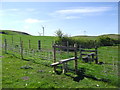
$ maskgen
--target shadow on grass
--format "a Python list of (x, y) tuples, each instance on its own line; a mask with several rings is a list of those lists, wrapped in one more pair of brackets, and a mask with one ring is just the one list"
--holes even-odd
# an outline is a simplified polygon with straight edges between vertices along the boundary
[[(69, 74), (65, 73), (65, 75), (70, 77), (74, 80), (73, 81), (79, 82), (85, 78), (85, 77), (88, 78), (98, 81), (100, 81), (109, 83), (112, 82), (108, 79), (104, 79), (104, 78), (99, 79), (91, 75), (87, 75), (85, 74), (86, 70), (85, 68), (80, 68), (77, 72), (77, 76), (75, 77)], [(73, 73), (73, 70), (72, 71)]]
[(33, 61), (31, 62), (35, 63), (35, 60), (34, 59), (30, 59), (22, 58), (19, 57), (14, 54), (10, 53), (4, 53), (7, 54), (11, 55), (10, 58), (16, 58), (26, 61)]
[[(77, 71), (77, 76), (75, 77), (69, 74), (65, 73), (65, 75), (70, 77), (73, 78), (73, 81), (79, 82), (79, 81), (84, 79), (85, 75), (85, 68), (79, 68), (81, 69)], [(74, 71), (73, 69), (72, 72)]]

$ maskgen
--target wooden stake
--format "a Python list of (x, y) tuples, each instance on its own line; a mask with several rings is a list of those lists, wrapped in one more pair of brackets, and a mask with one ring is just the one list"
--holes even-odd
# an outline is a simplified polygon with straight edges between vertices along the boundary
[(12, 46), (13, 44), (13, 35), (12, 37)]
[(31, 43), (29, 39), (29, 50), (31, 47)]
[(38, 40), (38, 50), (41, 50), (41, 42), (42, 41)]
[(23, 59), (23, 41), (21, 41), (21, 59)]
[(69, 57), (69, 48), (68, 48), (69, 46), (69, 42), (67, 40), (67, 53)]
[[(54, 47), (53, 46), (54, 52), (53, 56), (54, 60), (53, 62), (55, 63), (56, 61), (56, 48)], [(54, 66), (54, 71), (56, 71), (56, 66)]]
[(5, 49), (5, 53), (7, 53), (7, 41), (8, 40), (4, 39)]
[(77, 44), (74, 44), (75, 49), (76, 48), (74, 52), (75, 54), (75, 71), (77, 74)]
[(95, 51), (96, 55), (95, 63), (98, 64), (98, 56), (97, 47), (95, 47)]
[(80, 52), (80, 59), (82, 59), (82, 49), (80, 44), (79, 48)]

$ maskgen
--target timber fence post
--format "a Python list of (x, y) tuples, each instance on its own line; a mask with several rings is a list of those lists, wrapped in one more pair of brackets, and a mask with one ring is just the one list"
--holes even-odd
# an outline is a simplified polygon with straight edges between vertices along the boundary
[(5, 49), (5, 53), (7, 53), (7, 41), (8, 40), (4, 39)]
[(12, 46), (13, 44), (13, 35), (12, 37)]
[(79, 48), (80, 52), (80, 59), (82, 59), (82, 49), (80, 44)]
[(23, 41), (21, 41), (21, 59), (23, 59)]
[(95, 63), (98, 64), (98, 53), (97, 49), (98, 50), (96, 45), (95, 50), (95, 52), (96, 56)]
[(29, 46), (28, 44), (29, 48), (30, 50), (31, 48), (31, 43), (29, 39)]
[(74, 48), (75, 58), (75, 71), (77, 75), (77, 44), (74, 44), (75, 50)]
[(67, 40), (67, 53), (69, 57), (69, 42)]
[[(53, 50), (54, 48), (53, 53), (53, 59), (54, 61), (52, 62), (56, 63), (56, 49), (53, 44)], [(56, 71), (56, 66), (54, 66), (54, 71)]]
[(41, 42), (42, 41), (38, 40), (38, 50), (41, 50)]

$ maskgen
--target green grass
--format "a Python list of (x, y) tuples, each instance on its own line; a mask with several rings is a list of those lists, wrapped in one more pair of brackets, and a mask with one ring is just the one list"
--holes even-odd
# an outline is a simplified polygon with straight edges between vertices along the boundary
[[(73, 72), (74, 70), (74, 61), (72, 61), (68, 62), (68, 67), (69, 71), (65, 74), (60, 73), (62, 70), (59, 68), (63, 65), (59, 65), (57, 69), (59, 72), (58, 74), (54, 72), (53, 73), (53, 68), (49, 65), (53, 63), (53, 59), (48, 60), (44, 60), (41, 58), (30, 57), (30, 56), (31, 55), (23, 57), (25, 58), (24, 60), (20, 59), (20, 57), (19, 53), (16, 53), (10, 50), (6, 52), (8, 52), (8, 54), (6, 54), (4, 53), (4, 49), (0, 51), (2, 51), (2, 77), (2, 88), (118, 88), (118, 86), (120, 82), (118, 82), (118, 72), (117, 68), (118, 60), (118, 46), (111, 46), (107, 47), (102, 47), (98, 48), (98, 57), (100, 62), (104, 62), (106, 64), (98, 65), (93, 63), (95, 62), (89, 63), (84, 63), (83, 61), (79, 60), (78, 61), (78, 69), (80, 73), (79, 74), (81, 75), (77, 75)], [(38, 48), (37, 44), (38, 40), (41, 40), (42, 46), (42, 48), (48, 50), (48, 49), (52, 49), (52, 42), (57, 39), (56, 37), (46, 36), (35, 36), (23, 35), (17, 34), (13, 35), (9, 34), (11, 35), (2, 35), (2, 41), (4, 44), (4, 40), (6, 37), (8, 44), (10, 44), (12, 48), (12, 35), (13, 37), (14, 42), (13, 46), (18, 45), (20, 45), (20, 36), (23, 41), (23, 43), (24, 49), (28, 50), (28, 44), (29, 38), (31, 41), (31, 48), (36, 50)], [(63, 52), (60, 54), (61, 53), (57, 53), (58, 60), (61, 59), (68, 58), (68, 56), (67, 52)], [(74, 53), (70, 52), (69, 54), (69, 58), (70, 57), (74, 56)], [(80, 78), (82, 79), (78, 82), (76, 82), (75, 78)], [(26, 67), (26, 66), (31, 68), (25, 69), (20, 67)], [(43, 53), (43, 54), (47, 52), (48, 51), (44, 52)], [(92, 39), (95, 39), (93, 36)], [(82, 37), (85, 39), (87, 38)], [(114, 67), (113, 65), (114, 63)]]
[[(2, 61), (3, 65), (3, 70), (2, 75), (3, 73), (2, 82), (2, 87), (5, 88), (113, 88), (117, 87), (117, 86), (107, 83), (100, 81), (94, 80), (90, 78), (85, 78), (79, 82), (75, 82), (72, 78), (63, 74), (59, 75), (58, 75), (53, 72), (53, 68), (46, 66), (45, 65), (41, 59), (41, 64), (37, 64), (30, 61), (26, 61), (13, 57), (15, 56), (5, 54)], [(102, 66), (95, 65), (85, 64), (83, 63), (79, 66), (83, 68), (84, 67), (88, 69), (86, 72), (92, 75), (93, 73), (93, 75), (97, 72), (94, 72), (97, 66), (97, 69)], [(31, 69), (21, 69), (22, 66), (28, 66), (33, 68)], [(90, 72), (90, 71), (94, 71), (91, 74)], [(100, 75), (97, 76), (99, 76), (100, 79)], [(99, 85), (99, 87), (96, 86)], [(68, 74), (70, 73), (69, 71)], [(98, 72), (96, 73), (98, 74)]]

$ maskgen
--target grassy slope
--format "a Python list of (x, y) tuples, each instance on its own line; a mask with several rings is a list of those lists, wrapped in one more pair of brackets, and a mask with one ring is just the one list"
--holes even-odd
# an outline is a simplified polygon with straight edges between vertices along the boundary
[[(99, 53), (99, 60), (105, 62), (109, 64), (99, 65), (82, 63), (80, 60), (78, 65), (79, 69), (82, 68), (86, 69), (85, 70), (84, 74), (87, 76), (85, 78), (79, 82), (75, 82), (70, 76), (75, 77), (76, 75), (72, 73), (69, 72), (68, 74), (69, 76), (63, 74), (59, 75), (54, 73), (53, 70), (53, 68), (49, 66), (52, 62), (53, 61), (49, 61), (38, 59), (34, 62), (30, 61), (25, 61), (15, 57), (11, 54), (3, 54), (4, 57), (2, 57), (3, 71), (2, 73), (3, 77), (2, 82), (3, 80), (3, 88), (44, 88), (114, 88), (118, 86), (116, 86), (117, 80), (117, 75), (115, 75), (115, 71), (117, 71), (116, 69), (114, 72), (112, 65), (108, 65), (111, 64), (113, 64), (113, 60), (117, 61), (118, 59), (118, 51), (117, 53), (118, 47), (102, 47), (98, 49)], [(39, 37), (35, 36), (17, 35), (13, 35), (14, 39), (14, 42), (19, 42), (20, 37), (26, 42), (28, 42), (29, 38), (31, 40), (32, 48), (38, 49), (37, 48), (37, 46), (34, 46), (40, 38), (40, 40), (42, 40), (44, 49), (45, 48), (51, 48), (51, 42), (57, 38), (53, 37), (47, 37), (43, 36)], [(3, 35), (3, 40), (5, 36), (10, 43), (12, 35)], [(20, 67), (24, 66), (27, 65), (33, 68), (34, 69), (20, 69)], [(108, 82), (98, 81), (102, 79), (106, 79), (105, 80), (109, 79), (110, 81)], [(71, 62), (67, 64), (69, 64), (69, 68), (71, 68), (73, 66), (73, 62)], [(106, 72), (108, 73), (103, 73), (103, 69), (106, 68)], [(27, 48), (27, 44), (23, 45)], [(97, 78), (96, 80), (94, 79)], [(107, 55), (106, 53), (107, 51)], [(46, 45), (48, 46), (45, 46)], [(27, 79), (24, 79), (25, 78)]]
[[(99, 36), (75, 36), (73, 38), (77, 39), (88, 40), (86, 39), (91, 40), (97, 40)], [(107, 36), (114, 39), (118, 39), (119, 36), (120, 38), (120, 34), (106, 34), (104, 35), (99, 35), (102, 36)]]
[[(36, 64), (29, 61), (24, 61), (14, 57), (11, 55), (4, 55), (3, 60), (3, 75), (2, 82), (3, 88), (114, 88), (117, 86), (111, 85), (111, 84), (100, 81), (94, 80), (90, 78), (85, 78), (79, 82), (74, 82), (72, 78), (63, 74), (59, 75), (58, 75), (53, 72), (53, 68), (48, 67), (42, 64)], [(88, 64), (81, 64), (80, 68), (81, 67), (84, 67), (89, 68), (89, 72), (90, 74), (92, 70), (93, 72), (95, 68), (98, 69), (99, 69), (98, 66), (92, 65), (92, 66)], [(34, 69), (19, 69), (23, 66), (25, 66), (26, 65), (31, 67)], [(100, 75), (97, 75), (99, 73), (98, 71), (96, 75), (101, 79)], [(25, 79), (24, 79), (25, 77), (29, 77)], [(96, 86), (99, 85), (98, 87)], [(100, 65), (99, 67), (101, 67)], [(107, 75), (106, 77), (108, 77)]]

